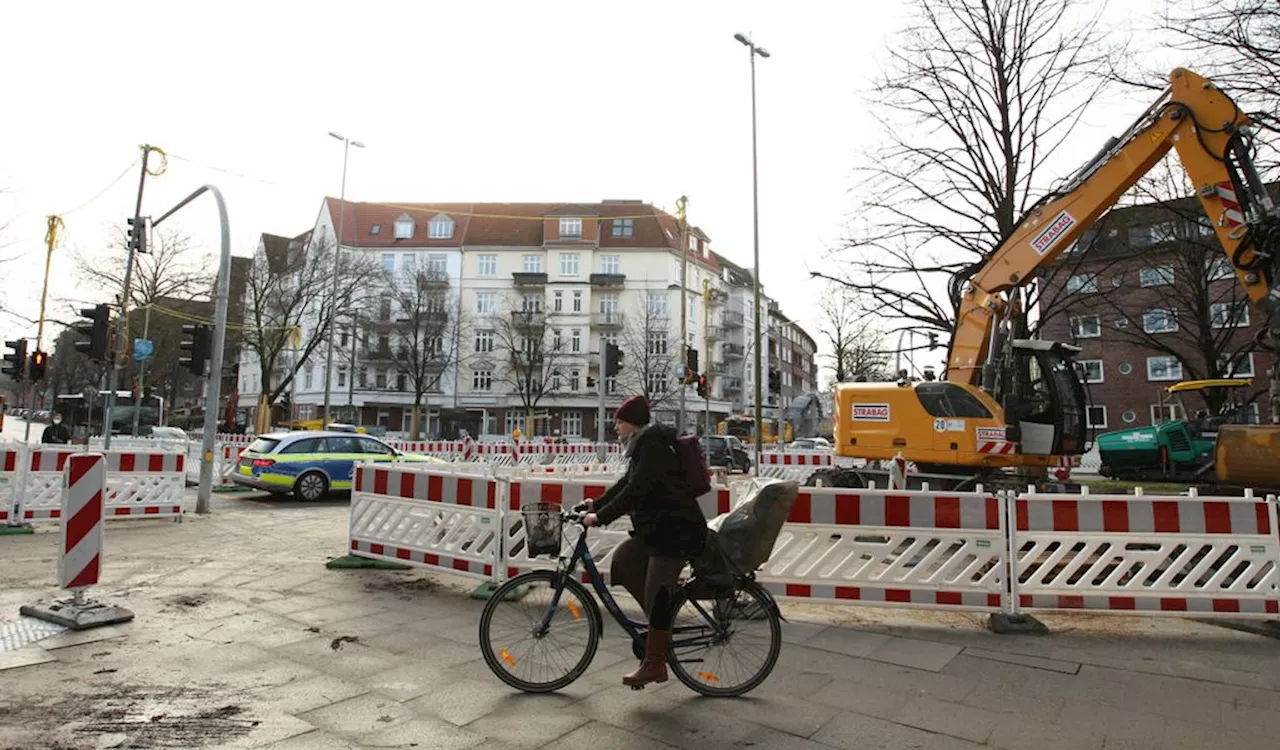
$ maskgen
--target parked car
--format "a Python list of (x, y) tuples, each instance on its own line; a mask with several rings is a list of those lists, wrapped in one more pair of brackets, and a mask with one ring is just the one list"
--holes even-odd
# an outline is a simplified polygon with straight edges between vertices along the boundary
[(816, 437), (814, 438), (800, 438), (793, 441), (786, 446), (788, 450), (800, 450), (804, 451), (823, 450), (830, 450), (832, 446), (825, 438)]
[(162, 440), (181, 441), (187, 441), (189, 437), (186, 432), (176, 427), (162, 426), (155, 426), (150, 428), (149, 437)]
[(333, 491), (348, 491), (352, 488), (356, 461), (388, 462), (395, 461), (445, 463), (437, 458), (400, 452), (378, 439), (364, 435), (334, 431), (271, 432), (256, 438), (241, 455), (237, 470), (230, 478), (238, 484), (279, 494), (292, 493), (296, 498), (312, 501), (324, 499)]
[(726, 467), (732, 471), (750, 472), (752, 466), (750, 457), (741, 441), (735, 436), (702, 436), (700, 442), (709, 467)]

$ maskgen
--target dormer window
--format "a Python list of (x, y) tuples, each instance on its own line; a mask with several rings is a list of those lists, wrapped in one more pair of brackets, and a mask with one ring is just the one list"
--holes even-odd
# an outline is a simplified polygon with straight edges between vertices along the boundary
[(560, 218), (559, 234), (562, 239), (577, 239), (582, 237), (582, 220), (579, 218)]
[(454, 232), (454, 221), (448, 216), (440, 213), (431, 219), (428, 226), (428, 237), (431, 239), (448, 239), (452, 237)]
[(369, 234), (375, 236), (380, 234), (381, 225), (377, 223), (370, 225)]
[(394, 229), (394, 239), (412, 239), (415, 229), (415, 222), (407, 214), (403, 214), (395, 220)]

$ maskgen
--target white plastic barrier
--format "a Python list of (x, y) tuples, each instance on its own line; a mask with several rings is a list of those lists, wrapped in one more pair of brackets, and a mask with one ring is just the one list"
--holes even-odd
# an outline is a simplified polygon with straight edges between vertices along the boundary
[(17, 445), (0, 447), (0, 525), (6, 525), (17, 522), (17, 516), (18, 510), (16, 505), (19, 495), (21, 459), (23, 454)]
[(493, 579), (500, 569), (500, 517), (498, 480), (488, 477), (464, 475), (424, 469), (411, 464), (377, 465), (363, 463), (356, 466), (355, 489), (352, 494), (348, 544), (353, 555), (386, 560), (489, 580)]
[(1007, 605), (1004, 575), (1007, 560), (1003, 524), (1003, 497), (982, 491), (959, 493), (801, 488), (772, 554), (758, 577), (768, 590), (780, 598), (836, 602), (845, 601), (900, 607), (921, 607), (995, 612)]
[(766, 451), (759, 455), (759, 462), (761, 466), (811, 466), (818, 467), (833, 466), (834, 453), (813, 451), (809, 452), (794, 452)]
[[(106, 518), (179, 517), (184, 513), (185, 491), (185, 455), (181, 453), (118, 451), (104, 451), (107, 467)], [(60, 522), (63, 474), (68, 456), (78, 452), (70, 447), (55, 448), (47, 446), (26, 451), (26, 456), (19, 459), (22, 467), (18, 503), (21, 509), (20, 522)]]
[(1105, 612), (1275, 617), (1280, 611), (1280, 556), (1275, 498), (1227, 497), (1061, 494), (1030, 493), (1013, 500), (1010, 545), (1015, 571), (1012, 583), (1015, 607), (1025, 610), (1085, 610)]

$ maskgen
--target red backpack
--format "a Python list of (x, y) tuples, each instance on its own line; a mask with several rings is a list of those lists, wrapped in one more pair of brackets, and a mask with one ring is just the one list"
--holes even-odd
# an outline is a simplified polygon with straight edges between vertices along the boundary
[(677, 438), (674, 448), (686, 486), (695, 498), (711, 491), (711, 485), (708, 466), (699, 439), (695, 436), (685, 436)]

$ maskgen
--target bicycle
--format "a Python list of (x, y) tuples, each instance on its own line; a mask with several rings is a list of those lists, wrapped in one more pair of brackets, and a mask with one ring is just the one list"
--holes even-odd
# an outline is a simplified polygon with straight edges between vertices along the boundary
[[(479, 639), (485, 661), (497, 677), (514, 688), (531, 693), (553, 692), (571, 684), (587, 670), (598, 648), (604, 624), (598, 603), (574, 575), (581, 562), (594, 590), (614, 620), (631, 639), (636, 658), (643, 657), (647, 623), (628, 618), (605, 585), (587, 544), (587, 527), (582, 525), (585, 505), (566, 511), (556, 504), (536, 503), (521, 508), (526, 531), (526, 552), (530, 558), (543, 554), (558, 556), (557, 568), (527, 572), (503, 583), (490, 597), (480, 618)], [(773, 597), (754, 580), (754, 574), (738, 572), (693, 578), (681, 584), (672, 603), (675, 612), (666, 664), (680, 682), (700, 694), (716, 697), (738, 697), (759, 686), (770, 675), (781, 651), (781, 614)], [(581, 532), (569, 556), (563, 553), (561, 542), (564, 524), (576, 524)], [(562, 638), (580, 645), (563, 645)]]

